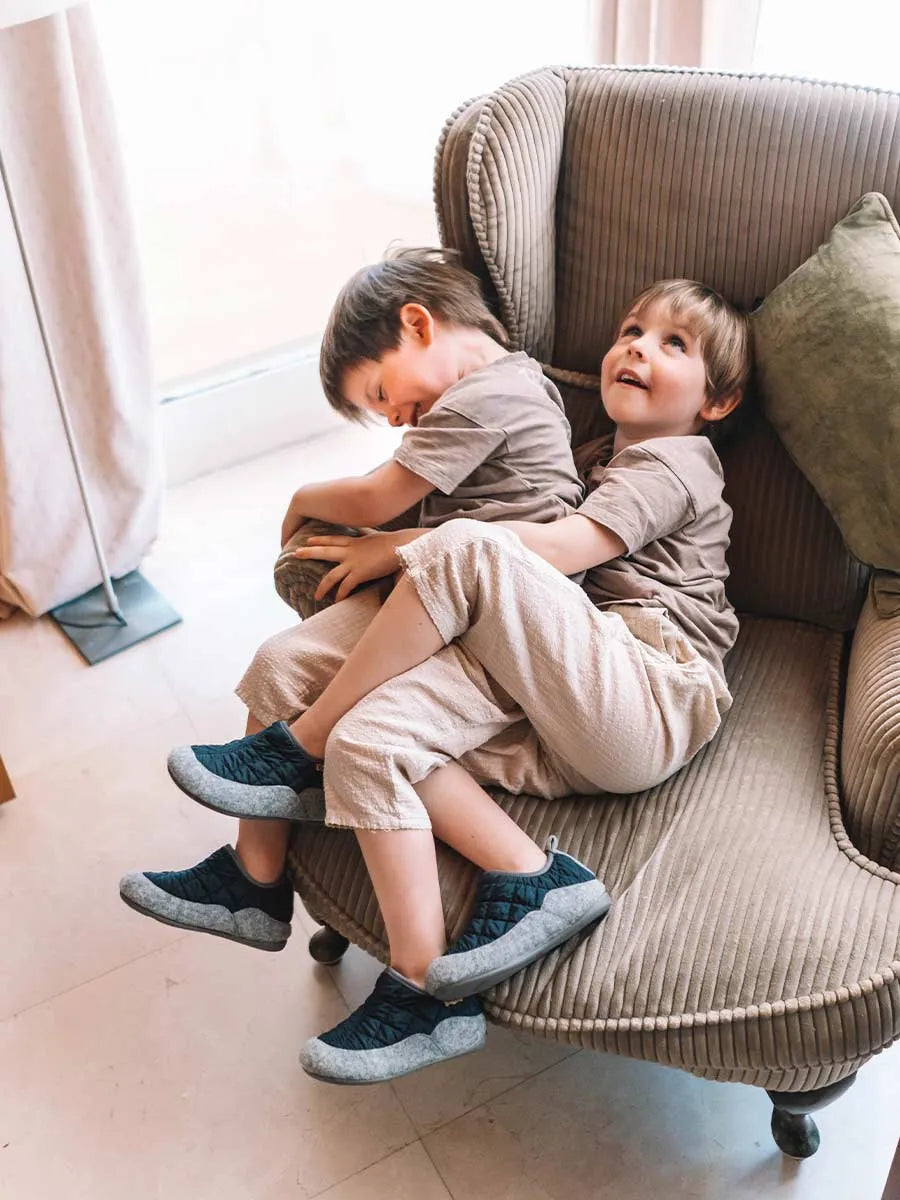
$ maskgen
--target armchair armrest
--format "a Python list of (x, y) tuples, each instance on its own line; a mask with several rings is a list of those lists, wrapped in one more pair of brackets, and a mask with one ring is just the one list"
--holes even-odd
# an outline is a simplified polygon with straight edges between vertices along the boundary
[(848, 833), (859, 850), (887, 868), (900, 871), (900, 611), (891, 601), (893, 581), (875, 575), (854, 634), (847, 680), (841, 747), (841, 779)]
[(280, 552), (274, 567), (274, 579), (276, 591), (285, 603), (305, 619), (330, 606), (334, 601), (329, 597), (319, 600), (314, 600), (314, 593), (320, 581), (333, 564), (322, 560), (306, 560), (293, 557), (293, 551), (305, 545), (309, 536), (318, 535), (337, 534), (356, 537), (360, 535), (360, 530), (316, 520), (306, 520), (302, 524)]
[[(293, 557), (292, 551), (305, 545), (309, 536), (335, 534), (356, 537), (371, 530), (353, 528), (312, 519), (304, 521), (280, 553), (274, 567), (275, 590), (285, 603), (305, 619), (335, 603), (331, 597), (315, 601), (314, 594), (321, 579), (334, 564), (323, 560), (304, 560)], [(401, 530), (418, 526), (420, 508), (418, 504), (378, 528), (385, 530)]]

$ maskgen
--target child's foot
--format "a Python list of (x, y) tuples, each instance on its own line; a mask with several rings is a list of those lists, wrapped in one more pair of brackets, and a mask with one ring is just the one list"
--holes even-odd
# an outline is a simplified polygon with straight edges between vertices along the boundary
[(322, 822), (324, 818), (324, 798), (321, 791), (321, 763), (306, 753), (293, 736), (284, 722), (279, 722), (259, 732), (222, 745), (198, 745), (175, 748), (168, 757), (169, 773), (179, 788), (201, 804), (231, 816), (262, 819), (283, 818), (298, 821)]
[(426, 989), (441, 1000), (452, 1000), (482, 992), (501, 982), (604, 916), (612, 903), (598, 878), (580, 862), (556, 849), (557, 840), (554, 836), (547, 844), (548, 860), (541, 872), (530, 874), (485, 871), (479, 882), (473, 912), (465, 931), (443, 956), (429, 964), (425, 982)]
[(324, 1081), (341, 1084), (364, 1084), (390, 1080), (421, 1068), (480, 1049), (485, 1042), (486, 1024), (479, 1001), (475, 996), (453, 1007), (438, 1001), (389, 967), (377, 980), (373, 992), (360, 1007), (333, 1029), (307, 1042), (300, 1054), (300, 1063), (307, 1073)]
[(131, 872), (120, 880), (120, 897), (132, 908), (159, 921), (179, 928), (210, 933), (262, 950), (277, 951), (283, 949), (290, 934), (294, 890), (285, 878), (273, 884), (262, 884), (250, 879), (231, 846), (224, 846), (195, 866), (179, 872)]

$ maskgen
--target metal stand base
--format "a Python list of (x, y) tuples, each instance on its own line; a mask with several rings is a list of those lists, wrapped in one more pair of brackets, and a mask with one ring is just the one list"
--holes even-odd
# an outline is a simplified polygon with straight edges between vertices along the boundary
[(125, 621), (121, 622), (110, 610), (103, 586), (98, 586), (83, 595), (52, 610), (49, 614), (90, 665), (94, 665), (180, 622), (182, 618), (137, 570), (113, 582), (113, 588)]

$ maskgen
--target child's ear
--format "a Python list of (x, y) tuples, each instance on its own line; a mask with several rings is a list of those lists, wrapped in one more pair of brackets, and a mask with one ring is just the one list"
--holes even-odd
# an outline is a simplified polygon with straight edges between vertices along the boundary
[(402, 306), (399, 313), (402, 332), (406, 332), (414, 341), (422, 346), (429, 346), (435, 337), (435, 323), (434, 318), (428, 309), (418, 303), (407, 303)]
[(743, 393), (741, 389), (736, 389), (735, 391), (719, 396), (708, 398), (697, 415), (707, 422), (715, 422), (723, 420), (739, 406), (743, 398)]

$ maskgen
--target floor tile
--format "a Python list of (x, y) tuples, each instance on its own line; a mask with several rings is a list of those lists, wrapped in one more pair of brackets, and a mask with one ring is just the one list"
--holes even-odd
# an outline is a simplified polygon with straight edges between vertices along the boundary
[(0, 623), (0, 720), (3, 758), (17, 791), (22, 777), (103, 743), (141, 725), (176, 715), (181, 709), (175, 692), (156, 665), (154, 656), (170, 634), (165, 632), (93, 667), (89, 667), (48, 616), (35, 621), (20, 613)]
[[(575, 1047), (489, 1025), (487, 1043), (483, 1050), (397, 1080), (392, 1085), (420, 1135), (433, 1130), (579, 1051)], [(383, 965), (357, 947), (351, 946), (338, 966), (327, 969), (350, 1009), (357, 1007), (371, 991)]]
[(397, 1198), (475, 1200), (645, 1199), (655, 1195), (722, 1200), (775, 1196), (796, 1200), (878, 1200), (900, 1131), (900, 1050), (875, 1057), (846, 1096), (816, 1116), (823, 1138), (820, 1153), (803, 1165), (785, 1159), (770, 1140), (768, 1099), (755, 1089), (713, 1084), (662, 1067), (604, 1056), (490, 1027), (486, 1050), (377, 1088), (330, 1088), (305, 1077), (295, 1061), (301, 1041), (333, 1024), (367, 995), (382, 966), (353, 947), (336, 969), (313, 963), (305, 945), (315, 925), (298, 904), (292, 940), (282, 954), (268, 955), (143, 919), (118, 901), (117, 880), (125, 869), (188, 866), (234, 836), (236, 824), (188, 801), (167, 778), (164, 756), (178, 742), (226, 740), (242, 733), (246, 713), (231, 691), (260, 640), (294, 620), (271, 586), (281, 518), (291, 491), (305, 480), (367, 470), (388, 456), (396, 432), (349, 428), (340, 437), (289, 449), (170, 490), (160, 538), (144, 572), (184, 614), (184, 624), (91, 669), (49, 620), (0, 620), (0, 748), (19, 794), (0, 814), (0, 1196), (28, 1200), (64, 1195), (70, 1200), (245, 1200)]
[(27, 1200), (64, 1196), (69, 1200), (188, 1200), (254, 1200), (258, 1197), (313, 1197), (415, 1140), (415, 1131), (389, 1087), (329, 1087), (306, 1077), (296, 1062), (303, 1040), (341, 1019), (347, 1011), (334, 987), (318, 976), (303, 953), (262, 954), (215, 939), (188, 935), (173, 944), (0, 1024), (0, 1055), (3, 1083), (0, 1095), (0, 1193)]
[(798, 1200), (879, 1200), (900, 1130), (900, 1050), (881, 1055), (863, 1069), (854, 1088), (815, 1117), (823, 1138), (819, 1153), (802, 1164), (785, 1158), (772, 1141), (769, 1130), (771, 1106), (763, 1090), (737, 1085), (716, 1084), (653, 1064), (582, 1052), (422, 1139), (452, 1195), (469, 1200), (495, 1200), (501, 1196), (556, 1200), (590, 1200), (607, 1195), (618, 1200), (644, 1200), (657, 1194), (689, 1200), (748, 1200), (770, 1195)]
[(490, 1025), (484, 1050), (446, 1063), (430, 1071), (408, 1076), (395, 1082), (393, 1086), (421, 1137), (432, 1131), (577, 1053), (576, 1048)]
[(279, 550), (281, 522), (293, 491), (303, 483), (353, 472), (362, 473), (386, 459), (397, 440), (396, 430), (349, 428), (341, 433), (288, 449), (182, 485), (169, 491), (161, 538), (143, 566), (147, 576), (182, 614), (184, 623), (169, 632), (166, 641), (153, 640), (147, 645), (157, 673), (192, 717), (210, 703), (229, 696), (262, 640), (299, 620), (275, 591), (272, 572)]
[(122, 903), (118, 895), (118, 878), (128, 870), (178, 868), (191, 865), (234, 836), (236, 823), (194, 803), (177, 790), (166, 772), (166, 755), (173, 746), (191, 740), (194, 728), (184, 716), (133, 729), (126, 737), (117, 738), (18, 779), (18, 798), (0, 808), (0, 941), (3, 963), (0, 984), (0, 1017), (4, 1017), (82, 983), (182, 936), (178, 930), (139, 916)]
[(316, 1200), (451, 1200), (451, 1196), (421, 1145), (418, 1141), (321, 1194)]

